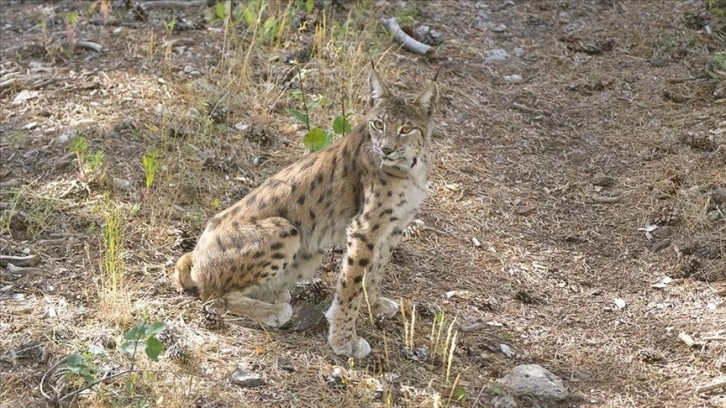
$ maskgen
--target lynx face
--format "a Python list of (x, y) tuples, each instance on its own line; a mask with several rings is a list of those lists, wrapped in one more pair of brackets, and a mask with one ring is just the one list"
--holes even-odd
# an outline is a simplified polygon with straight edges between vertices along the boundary
[(430, 86), (412, 101), (390, 93), (379, 79), (375, 71), (372, 71), (369, 80), (371, 91), (371, 103), (373, 107), (368, 116), (368, 125), (371, 138), (371, 150), (375, 159), (380, 161), (382, 169), (405, 175), (416, 165), (417, 158), (428, 142), (432, 130), (431, 115), (431, 108), (436, 104), (437, 94), (435, 87)]

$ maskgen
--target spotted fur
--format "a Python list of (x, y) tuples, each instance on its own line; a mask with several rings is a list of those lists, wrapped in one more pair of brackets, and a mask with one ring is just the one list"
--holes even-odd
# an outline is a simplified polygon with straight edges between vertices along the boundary
[(222, 298), (230, 312), (251, 318), (273, 327), (284, 325), (292, 315), (288, 289), (298, 281), (311, 277), (321, 262), (322, 249), (346, 241), (347, 249), (333, 302), (326, 314), (330, 327), (328, 341), (335, 353), (360, 358), (370, 353), (369, 343), (357, 336), (355, 323), (363, 297), (363, 284), (374, 313), (389, 315), (397, 313), (396, 303), (379, 295), (383, 269), (405, 228), (424, 199), (429, 165), (428, 146), (433, 125), (432, 118), (439, 92), (434, 81), (413, 102), (390, 92), (373, 70), (369, 76), (371, 107), (364, 122), (356, 126), (350, 135), (342, 137), (326, 149), (309, 155), (268, 179), (242, 199), (210, 219), (193, 252), (182, 255), (175, 266), (174, 279), (184, 289), (197, 289), (202, 299)]

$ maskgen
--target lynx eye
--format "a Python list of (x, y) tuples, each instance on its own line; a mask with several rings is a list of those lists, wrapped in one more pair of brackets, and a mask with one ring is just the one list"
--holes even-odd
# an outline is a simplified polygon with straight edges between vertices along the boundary
[(375, 120), (373, 121), (373, 125), (376, 129), (381, 130), (383, 130), (384, 125), (382, 120)]
[(411, 132), (413, 130), (411, 126), (407, 125), (405, 125), (400, 128), (400, 134), (407, 134)]

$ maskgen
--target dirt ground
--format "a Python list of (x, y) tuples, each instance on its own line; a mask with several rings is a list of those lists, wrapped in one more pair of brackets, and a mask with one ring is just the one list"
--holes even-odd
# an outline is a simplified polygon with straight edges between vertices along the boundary
[[(491, 406), (493, 396), (506, 392), (494, 382), (516, 365), (536, 362), (562, 378), (571, 395), (563, 402), (518, 399), (522, 407), (726, 407), (726, 386), (707, 391), (697, 389), (726, 379), (726, 99), (721, 99), (726, 73), (726, 26), (714, 9), (720, 2), (585, 0), (517, 1), (338, 1), (307, 13), (301, 1), (279, 37), (268, 40), (265, 26), (228, 28), (194, 8), (149, 10), (136, 17), (132, 2), (114, 1), (106, 20), (86, 2), (2, 1), (0, 68), (0, 256), (37, 256), (42, 262), (27, 269), (0, 267), (0, 407), (41, 407), (80, 388), (78, 377), (67, 374), (67, 356), (80, 352), (94, 379), (132, 369), (62, 401), (60, 406), (259, 407)], [(401, 299), (407, 316), (372, 323), (360, 318), (360, 331), (374, 347), (370, 358), (352, 362), (332, 354), (325, 341), (326, 325), (317, 318), (289, 330), (269, 330), (239, 321), (176, 291), (169, 279), (171, 267), (181, 253), (192, 248), (207, 218), (246, 194), (268, 176), (305, 155), (303, 128), (287, 111), (302, 108), (294, 59), (305, 72), (304, 91), (318, 104), (309, 107), (312, 120), (323, 128), (338, 112), (343, 98), (354, 123), (363, 111), (370, 58), (391, 87), (412, 94), (437, 74), (442, 96), (432, 148), (435, 165), (430, 181), (430, 195), (389, 266), (384, 292)], [(380, 16), (397, 16), (404, 26), (429, 26), (443, 42), (431, 56), (419, 56), (399, 48), (377, 23)], [(123, 334), (145, 318), (169, 326), (160, 336), (166, 350), (158, 362), (118, 350)], [(331, 299), (339, 250), (327, 255), (319, 280), (298, 287), (296, 306), (322, 310)], [(243, 387), (229, 380), (236, 369), (259, 377), (257, 387)], [(285, 15), (286, 2), (270, 2), (261, 15)], [(148, 187), (144, 155), (160, 165)], [(101, 44), (100, 52), (69, 43), (80, 40)]]

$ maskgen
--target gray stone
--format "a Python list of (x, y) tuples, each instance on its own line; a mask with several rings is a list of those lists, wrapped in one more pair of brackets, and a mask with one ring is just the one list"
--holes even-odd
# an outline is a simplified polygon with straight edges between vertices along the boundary
[(491, 403), (494, 408), (518, 408), (518, 404), (516, 400), (509, 396), (499, 395), (492, 398)]
[(489, 52), (489, 56), (485, 59), (486, 63), (493, 64), (498, 64), (503, 62), (507, 59), (509, 55), (505, 49), (497, 48), (499, 49), (493, 49)]
[(115, 188), (122, 191), (132, 191), (133, 189), (133, 185), (130, 181), (123, 179), (115, 177), (112, 178), (112, 183)]
[(496, 380), (496, 382), (506, 387), (516, 396), (526, 396), (550, 400), (562, 401), (568, 397), (568, 393), (562, 380), (554, 374), (541, 366), (533, 364), (515, 366), (511, 372), (504, 377)]
[(722, 204), (726, 203), (726, 188), (715, 188), (711, 193), (711, 198), (714, 203), (718, 204)]
[(266, 384), (266, 381), (258, 374), (254, 372), (248, 371), (242, 368), (237, 368), (230, 378), (230, 381), (237, 386), (249, 388), (250, 387), (256, 387), (261, 386)]

